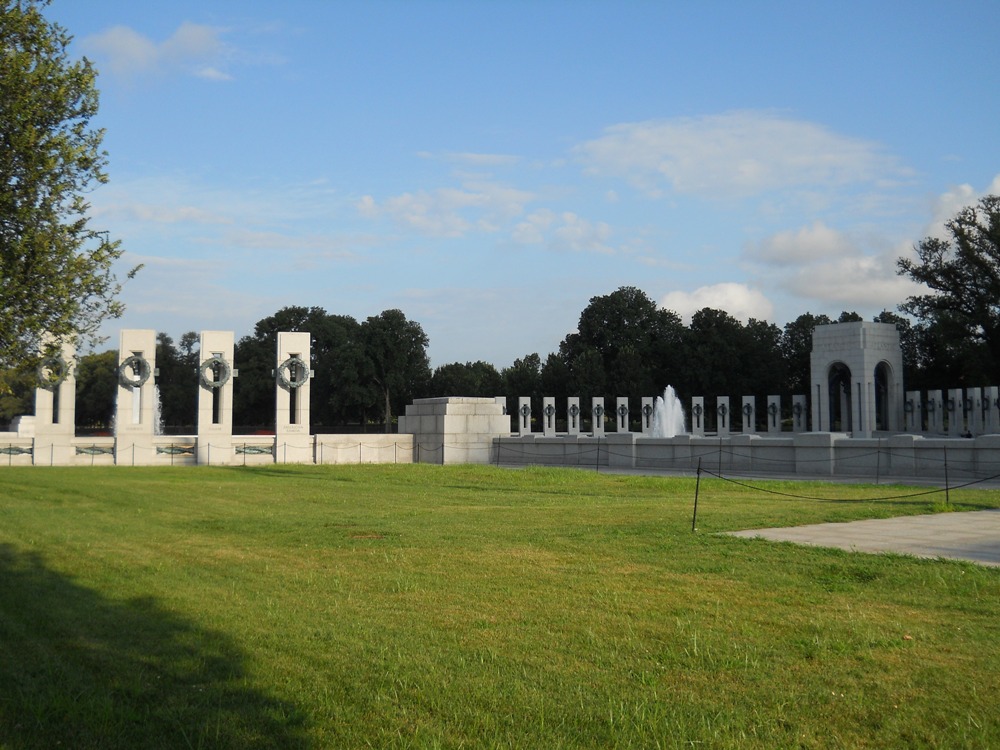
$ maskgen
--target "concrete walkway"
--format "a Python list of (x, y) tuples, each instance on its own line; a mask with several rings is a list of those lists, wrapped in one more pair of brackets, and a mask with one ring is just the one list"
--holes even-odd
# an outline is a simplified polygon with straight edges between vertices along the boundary
[(735, 536), (781, 541), (870, 553), (887, 552), (906, 554), (919, 557), (960, 559), (984, 565), (1000, 567), (1000, 509), (981, 511), (959, 512), (846, 522), (817, 524), (786, 528), (748, 530), (728, 533)]

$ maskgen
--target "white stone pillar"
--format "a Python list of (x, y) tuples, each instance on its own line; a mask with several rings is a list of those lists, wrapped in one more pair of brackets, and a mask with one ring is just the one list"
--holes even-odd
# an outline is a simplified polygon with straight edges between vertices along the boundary
[(556, 436), (556, 418), (555, 397), (543, 397), (542, 419), (543, 427), (543, 434), (546, 436)]
[(645, 396), (641, 398), (641, 433), (647, 436), (651, 436), (653, 432), (653, 423), (654, 401), (653, 397)]
[(120, 333), (118, 379), (115, 424), (116, 448), (116, 463), (120, 465), (142, 465), (152, 463), (155, 456), (154, 436), (159, 430), (159, 395), (155, 385), (156, 369), (156, 332), (151, 329), (123, 329)]
[(975, 387), (966, 390), (967, 420), (967, 426), (968, 432), (975, 436), (984, 434), (983, 425), (982, 398), (982, 388)]
[(771, 433), (781, 433), (782, 429), (782, 419), (780, 403), (780, 395), (770, 395), (767, 399), (768, 404), (766, 414), (766, 432)]
[(518, 400), (518, 409), (517, 413), (518, 423), (518, 434), (523, 435), (531, 434), (532, 430), (531, 419), (532, 410), (531, 409), (530, 397), (521, 396)]
[(73, 441), (75, 434), (75, 368), (77, 363), (75, 357), (75, 345), (71, 342), (65, 342), (58, 349), (45, 353), (37, 369), (38, 384), (35, 389), (35, 405), (33, 463), (37, 465), (65, 465), (73, 463), (75, 452)]
[(622, 433), (626, 433), (630, 432), (629, 423), (629, 409), (627, 397), (617, 397), (616, 404), (616, 418), (617, 432)]
[(728, 396), (718, 396), (716, 399), (717, 432), (720, 436), (729, 435), (731, 431), (731, 425), (730, 400)]
[(949, 389), (947, 395), (947, 399), (945, 403), (948, 422), (947, 434), (952, 437), (957, 437), (963, 434), (964, 430), (963, 409), (963, 398), (961, 389)]
[(581, 414), (580, 401), (579, 397), (567, 397), (567, 434), (572, 435), (579, 435), (581, 431), (580, 425), (581, 419)]
[(905, 395), (904, 406), (904, 431), (911, 433), (918, 433), (922, 431), (922, 402), (919, 391), (907, 391)]
[(944, 430), (944, 395), (942, 391), (936, 390), (932, 390), (927, 392), (926, 410), (928, 421), (928, 432), (934, 434), (941, 434)]
[(983, 388), (984, 426), (985, 434), (995, 434), (1000, 433), (1000, 403), (997, 402), (1000, 397), (1000, 389), (995, 386)]
[(742, 419), (742, 434), (756, 434), (756, 401), (754, 396), (743, 396), (741, 409)]
[(592, 397), (592, 434), (595, 436), (603, 436), (605, 433), (605, 427), (604, 420), (605, 414), (604, 397)]
[(230, 331), (202, 331), (200, 338), (200, 355), (197, 426), (197, 463), (202, 464), (230, 464), (233, 460), (232, 431), (234, 379), (238, 373), (234, 367), (234, 333)]
[(705, 433), (705, 426), (706, 416), (703, 396), (696, 396), (691, 398), (691, 434), (702, 437)]
[(794, 433), (799, 433), (806, 432), (808, 427), (807, 418), (808, 412), (807, 397), (804, 395), (798, 394), (792, 396), (792, 427)]
[(275, 461), (279, 463), (313, 463), (313, 442), (310, 433), (310, 379), (311, 337), (309, 332), (278, 332), (275, 378), (276, 382)]

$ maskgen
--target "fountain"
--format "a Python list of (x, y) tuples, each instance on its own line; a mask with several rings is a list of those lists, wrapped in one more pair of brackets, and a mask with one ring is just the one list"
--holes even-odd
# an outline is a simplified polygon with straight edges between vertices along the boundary
[(652, 437), (667, 438), (686, 433), (686, 421), (683, 407), (672, 386), (668, 385), (665, 389), (663, 396), (657, 396), (654, 403), (654, 408), (652, 416)]

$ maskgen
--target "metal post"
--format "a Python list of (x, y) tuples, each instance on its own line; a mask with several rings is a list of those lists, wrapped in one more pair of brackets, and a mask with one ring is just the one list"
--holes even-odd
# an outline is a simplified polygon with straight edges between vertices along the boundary
[(700, 487), (701, 469), (701, 458), (699, 457), (697, 472), (696, 487), (694, 502), (694, 507), (692, 521), (692, 533), (696, 533), (696, 522)]

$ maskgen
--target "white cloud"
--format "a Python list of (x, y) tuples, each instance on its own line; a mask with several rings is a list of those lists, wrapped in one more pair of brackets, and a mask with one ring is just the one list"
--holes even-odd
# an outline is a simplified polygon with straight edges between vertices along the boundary
[(698, 288), (691, 292), (679, 291), (670, 292), (661, 298), (660, 303), (661, 307), (677, 312), (688, 324), (693, 314), (706, 307), (724, 310), (737, 319), (745, 323), (751, 318), (759, 320), (771, 320), (774, 311), (773, 305), (761, 291), (741, 283), (725, 282)]
[(118, 25), (82, 40), (83, 49), (98, 59), (99, 67), (124, 78), (132, 78), (145, 74), (158, 74), (176, 69), (207, 80), (220, 81), (232, 80), (232, 76), (224, 71), (224, 63), (232, 54), (232, 48), (222, 41), (220, 29), (184, 21), (170, 37), (159, 43), (126, 26)]
[(712, 197), (753, 195), (768, 191), (809, 186), (833, 187), (859, 183), (875, 184), (899, 179), (907, 174), (896, 159), (884, 153), (879, 144), (834, 133), (820, 124), (784, 118), (770, 112), (740, 111), (717, 115), (620, 124), (607, 128), (603, 136), (580, 145), (575, 152), (590, 173), (620, 176), (655, 197), (666, 191)]
[(609, 243), (613, 233), (611, 228), (606, 222), (592, 222), (572, 212), (565, 212), (558, 214), (548, 209), (541, 209), (532, 213), (514, 227), (511, 234), (512, 241), (520, 245), (545, 245), (549, 250), (565, 252), (594, 252), (604, 254), (611, 254), (616, 251)]
[(770, 265), (786, 266), (788, 264), (800, 264), (856, 252), (855, 248), (846, 236), (830, 228), (819, 220), (810, 225), (796, 230), (790, 230), (773, 235), (757, 245), (749, 248), (746, 254), (748, 258)]
[(357, 211), (366, 218), (388, 217), (398, 224), (408, 227), (428, 236), (443, 237), (461, 237), (474, 230), (485, 232), (497, 232), (501, 224), (522, 214), (526, 204), (535, 198), (532, 193), (489, 182), (469, 182), (458, 188), (443, 188), (431, 191), (408, 192), (379, 202), (368, 194), (356, 202)]

